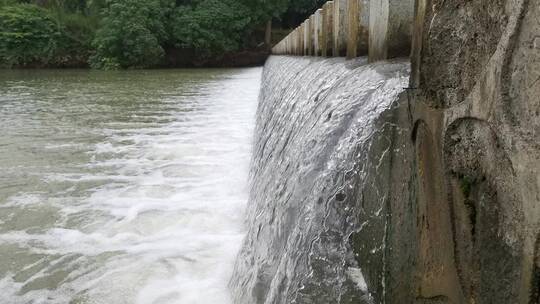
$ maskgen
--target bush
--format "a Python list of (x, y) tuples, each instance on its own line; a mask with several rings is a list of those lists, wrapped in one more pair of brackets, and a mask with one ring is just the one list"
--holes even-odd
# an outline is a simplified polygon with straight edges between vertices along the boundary
[[(80, 67), (89, 63), (92, 67), (104, 69), (153, 67), (164, 58), (164, 48), (171, 50), (172, 58), (178, 54), (188, 54), (186, 60), (208, 59), (212, 57), (222, 57), (223, 53), (231, 52), (247, 47), (254, 47), (260, 45), (264, 24), (273, 18), (277, 18), (289, 8), (299, 10), (313, 7), (324, 0), (61, 0), (0, 0), (0, 66), (7, 67), (20, 66), (46, 67)], [(252, 35), (260, 29), (261, 35)]]
[(91, 49), (91, 42), (94, 36), (95, 20), (90, 17), (78, 14), (69, 14), (59, 10), (47, 10), (31, 4), (0, 5), (0, 67), (49, 66), (61, 67), (66, 66), (82, 66), (86, 65)]
[(252, 15), (251, 11), (245, 6), (238, 1), (232, 0), (203, 0), (192, 6), (184, 5), (175, 9), (171, 22), (172, 28), (172, 42), (176, 47), (193, 49), (197, 51), (201, 57), (208, 57), (219, 53), (236, 50), (242, 46), (243, 40), (247, 35), (248, 28), (252, 21), (250, 16)]
[(82, 14), (67, 13), (63, 11), (58, 11), (53, 14), (61, 26), (61, 33), (62, 35), (59, 41), (59, 46), (56, 51), (55, 55), (51, 62), (56, 66), (80, 66), (87, 65), (90, 56), (92, 52), (92, 43), (97, 25), (97, 18), (90, 16), (80, 15)]
[(60, 26), (50, 15), (47, 11), (34, 5), (23, 4), (3, 6), (0, 7), (0, 65), (5, 67), (18, 66), (25, 66), (38, 63), (47, 63), (54, 58), (56, 52), (62, 35)]
[(91, 59), (91, 65), (96, 68), (108, 69), (122, 67), (122, 68), (133, 67), (139, 68), (153, 66), (161, 60), (165, 53), (160, 44), (168, 38), (165, 27), (166, 17), (170, 4), (166, 2), (162, 3), (157, 0), (114, 0), (106, 7), (100, 25), (93, 43), (96, 53)]

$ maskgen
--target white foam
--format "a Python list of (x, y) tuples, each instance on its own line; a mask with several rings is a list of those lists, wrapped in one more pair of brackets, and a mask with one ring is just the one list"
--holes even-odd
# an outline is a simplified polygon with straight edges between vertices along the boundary
[[(81, 303), (160, 303), (213, 303), (228, 304), (230, 299), (227, 283), (232, 273), (233, 263), (245, 231), (242, 222), (247, 196), (247, 179), (251, 142), (261, 69), (247, 69), (235, 72), (231, 78), (213, 80), (203, 96), (167, 96), (167, 105), (177, 107), (180, 111), (164, 111), (159, 116), (132, 116), (138, 119), (165, 119), (167, 123), (119, 122), (106, 122), (102, 131), (103, 141), (83, 146), (91, 161), (75, 165), (81, 172), (71, 170), (46, 172), (41, 178), (45, 184), (94, 185), (80, 197), (59, 193), (20, 194), (11, 198), (2, 204), (24, 208), (54, 201), (56, 206), (60, 206), (61, 219), (43, 231), (7, 231), (0, 234), (0, 244), (14, 246), (29, 256), (38, 255), (41, 259), (31, 262), (37, 265), (45, 264), (43, 269), (20, 281), (15, 280), (17, 273), (0, 273), (0, 303), (67, 303), (72, 300)], [(72, 148), (73, 144), (54, 143), (46, 147), (61, 154), (63, 148)], [(55, 282), (52, 288), (40, 287), (39, 280)], [(24, 265), (30, 273), (36, 265)], [(58, 269), (64, 271), (68, 275), (54, 274)]]

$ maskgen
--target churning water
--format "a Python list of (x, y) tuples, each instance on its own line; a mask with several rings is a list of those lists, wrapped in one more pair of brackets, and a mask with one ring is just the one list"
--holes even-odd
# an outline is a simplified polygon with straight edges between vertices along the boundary
[(229, 303), (230, 299), (227, 283), (232, 273), (233, 263), (243, 237), (242, 218), (247, 196), (246, 182), (251, 148), (251, 138), (258, 96), (261, 68), (235, 70), (190, 70), (105, 72), (73, 71), (1, 71), (0, 85), (0, 303), (101, 303), (105, 304), (140, 303)]

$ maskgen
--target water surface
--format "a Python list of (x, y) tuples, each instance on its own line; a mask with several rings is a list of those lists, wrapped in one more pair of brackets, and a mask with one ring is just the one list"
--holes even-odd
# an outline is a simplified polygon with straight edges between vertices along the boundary
[(233, 261), (243, 237), (242, 216), (246, 200), (246, 183), (253, 125), (261, 70), (255, 69), (97, 72), (93, 71), (1, 71), (0, 83), (0, 303), (160, 303), (226, 303), (230, 302), (227, 283), (231, 275)]

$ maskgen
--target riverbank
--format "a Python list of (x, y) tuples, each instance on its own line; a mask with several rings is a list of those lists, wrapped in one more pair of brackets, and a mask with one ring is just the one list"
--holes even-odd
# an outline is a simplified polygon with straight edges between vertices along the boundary
[[(227, 52), (221, 55), (207, 58), (197, 58), (197, 52), (193, 50), (171, 48), (166, 50), (163, 61), (153, 66), (147, 68), (171, 69), (176, 68), (239, 68), (263, 66), (270, 55), (270, 50), (265, 47), (260, 47), (231, 52)], [(89, 62), (88, 57), (78, 56), (65, 57), (60, 60), (46, 63), (42, 62), (33, 62), (22, 65), (15, 65), (7, 69), (91, 69)]]
[(197, 58), (195, 50), (170, 49), (166, 51), (165, 60), (164, 64), (157, 66), (161, 68), (223, 68), (246, 67), (263, 66), (270, 54), (270, 50), (265, 47), (261, 47), (257, 48), (247, 49), (234, 52), (228, 52), (221, 55), (208, 58)]
[(246, 67), (263, 65), (270, 52), (270, 46), (288, 33), (289, 25), (279, 24), (272, 26), (271, 19), (274, 15), (235, 0), (219, 1), (207, 0), (190, 4), (179, 4), (172, 1), (136, 1), (117, 0), (101, 4), (93, 3), (26, 3), (15, 1), (0, 1), (0, 68), (90, 68), (107, 70), (120, 69), (216, 67)]

